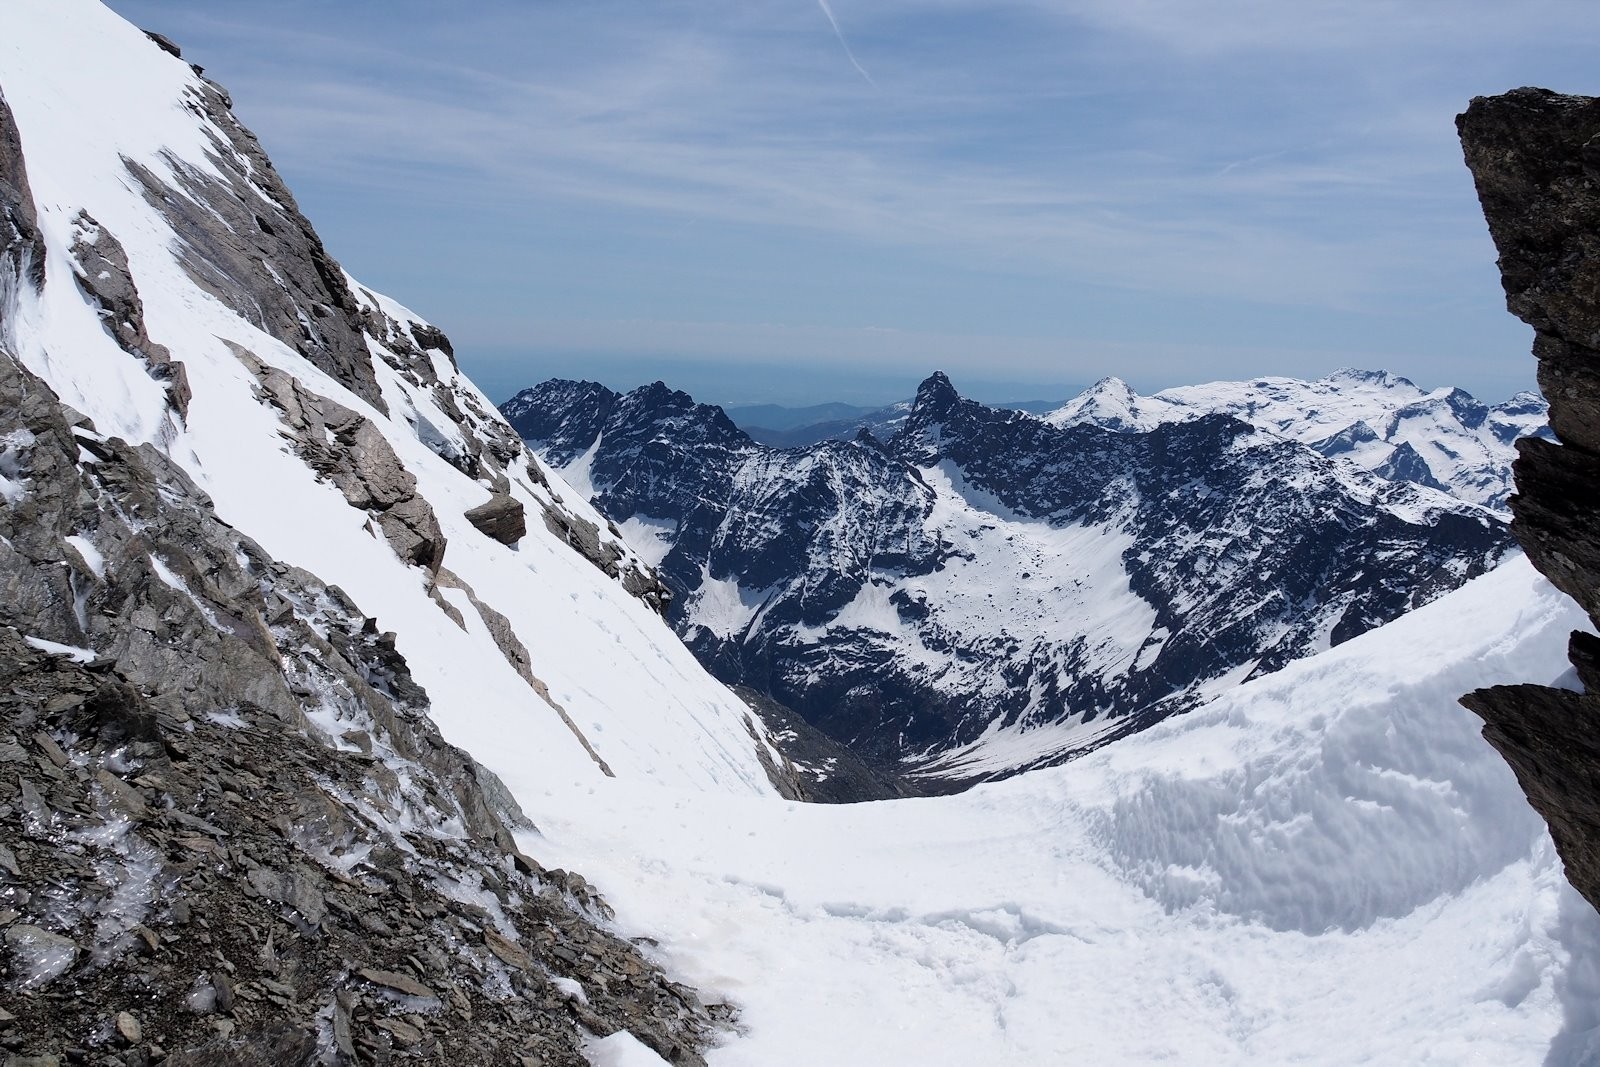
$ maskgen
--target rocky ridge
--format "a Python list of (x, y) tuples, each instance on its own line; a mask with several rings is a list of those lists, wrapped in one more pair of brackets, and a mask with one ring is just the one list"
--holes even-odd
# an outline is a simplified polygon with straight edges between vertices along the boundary
[[(1065, 758), (1180, 710), (1206, 686), (1258, 675), (1389, 620), (1494, 565), (1510, 544), (1504, 525), (1490, 511), (1413, 484), (1391, 483), (1337, 464), (1305, 446), (1220, 413), (1124, 434), (1089, 425), (1056, 427), (1031, 416), (974, 404), (938, 373), (923, 384), (897, 435), (884, 442), (869, 433), (790, 451), (759, 446), (714, 408), (659, 383), (620, 395), (594, 383), (552, 381), (520, 394), (502, 408), (523, 437), (655, 561), (676, 595), (669, 619), (715, 674), (789, 707), (859, 756), (891, 766), (912, 762), (938, 779), (959, 781)], [(996, 730), (1020, 741), (998, 762), (984, 752)]]
[[(1555, 586), (1574, 598), (1600, 628), (1600, 407), (1600, 99), (1525, 87), (1499, 96), (1475, 98), (1456, 123), (1495, 247), (1509, 310), (1535, 329), (1534, 354), (1556, 441), (1529, 439), (1518, 442), (1511, 527), (1532, 562)], [(1600, 909), (1600, 640), (1576, 630), (1568, 645), (1575, 678), (1563, 688), (1532, 684), (1498, 686), (1469, 693), (1462, 702), (1485, 720), (1484, 735), (1511, 766), (1534, 808), (1545, 818), (1572, 884)]]

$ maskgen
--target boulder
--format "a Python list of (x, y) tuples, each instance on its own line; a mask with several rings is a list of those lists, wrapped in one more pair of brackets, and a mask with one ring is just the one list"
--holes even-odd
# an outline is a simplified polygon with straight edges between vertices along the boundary
[(466, 512), (465, 516), (473, 525), (487, 536), (504, 544), (513, 545), (525, 535), (527, 530), (525, 509), (519, 501), (505, 493), (495, 493), (487, 502)]

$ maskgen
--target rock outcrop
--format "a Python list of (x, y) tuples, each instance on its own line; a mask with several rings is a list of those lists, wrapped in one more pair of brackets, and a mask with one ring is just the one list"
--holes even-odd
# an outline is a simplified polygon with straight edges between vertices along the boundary
[[(380, 411), (388, 411), (365, 340), (363, 309), (338, 263), (330, 256), (252, 132), (233, 115), (231, 98), (221, 86), (202, 78), (202, 90), (190, 96), (188, 107), (206, 121), (215, 146), (210, 174), (170, 157), (171, 179), (183, 195), (175, 197), (165, 177), (130, 161), (127, 170), (144, 188), (146, 200), (184, 239), (182, 263), (193, 282), (266, 332), (284, 342)], [(274, 264), (272, 272), (262, 271), (260, 263)]]
[(507, 545), (513, 545), (525, 535), (527, 530), (525, 509), (519, 501), (505, 493), (495, 493), (485, 503), (465, 512), (465, 517), (481, 532), (493, 539)]
[[(1522, 439), (1514, 471), (1518, 493), (1511, 498), (1512, 529), (1535, 566), (1600, 624), (1600, 100), (1525, 87), (1496, 97), (1476, 98), (1456, 122), (1495, 246), (1509, 310), (1534, 328), (1538, 375), (1557, 442)], [(1600, 640), (1574, 632), (1569, 649), (1577, 680), (1571, 689), (1527, 684), (1478, 689), (1462, 701), (1485, 720), (1484, 734), (1514, 769), (1533, 807), (1546, 819), (1571, 882), (1600, 909)]]
[[(21, 278), (37, 288), (43, 283), (45, 266), (45, 248), (37, 224), (36, 211), (29, 187), (26, 165), (17, 128), (4, 96), (0, 92), (0, 285), (9, 284), (7, 278)], [(5, 293), (0, 289), (0, 307), (4, 306)]]
[(186, 414), (191, 394), (183, 364), (173, 360), (167, 348), (151, 340), (145, 326), (143, 304), (130, 272), (126, 252), (116, 237), (85, 212), (80, 211), (74, 222), (72, 253), (75, 276), (81, 289), (98, 309), (106, 329), (126, 352), (143, 361), (153, 377), (168, 384), (170, 402), (179, 415)]

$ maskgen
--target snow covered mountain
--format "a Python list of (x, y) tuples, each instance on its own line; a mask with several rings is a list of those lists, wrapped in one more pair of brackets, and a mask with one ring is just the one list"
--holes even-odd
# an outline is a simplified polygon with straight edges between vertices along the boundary
[(1406, 379), (1386, 372), (1345, 369), (1313, 382), (1279, 377), (1179, 387), (1140, 397), (1122, 380), (1109, 377), (1044, 417), (1055, 426), (1090, 424), (1117, 431), (1148, 431), (1159, 425), (1223, 413), (1304, 444), (1384, 478), (1427, 486), (1503, 511), (1512, 490), (1511, 469), (1517, 438), (1547, 434), (1545, 401), (1537, 393), (1523, 392), (1498, 405), (1485, 405), (1457, 387), (1425, 391)]
[(518, 851), (510, 832), (531, 825), (517, 801), (620, 779), (730, 795), (774, 796), (783, 762), (746, 706), (705, 672), (661, 619), (663, 587), (579, 495), (550, 475), (457, 367), (444, 333), (340, 270), (218, 85), (94, 0), (12, 0), (0, 20), (0, 633), (6, 708), (0, 719), (0, 913), (7, 1049), (56, 1058), (65, 1047), (117, 1041), (131, 1063), (171, 1052), (169, 1063), (366, 1061), (401, 1054), (442, 1061), (583, 1063), (590, 1037), (627, 1029), (676, 1062), (692, 1063), (725, 1021), (603, 928), (604, 910), (583, 882)]
[(925, 775), (961, 779), (1007, 773), (1092, 748), (1194, 704), (1199, 698), (1348, 639), (1440, 595), (1494, 565), (1511, 547), (1505, 525), (1488, 510), (1420, 486), (1384, 481), (1224, 414), (1120, 433), (1088, 425), (1062, 427), (962, 399), (942, 373), (924, 382), (899, 434), (781, 451), (757, 445), (720, 412), (658, 383), (621, 396), (597, 384), (554, 381), (519, 394), (502, 409), (530, 445), (615, 521), (678, 594), (669, 617), (717, 676), (766, 692), (857, 751), (882, 760), (914, 762)]

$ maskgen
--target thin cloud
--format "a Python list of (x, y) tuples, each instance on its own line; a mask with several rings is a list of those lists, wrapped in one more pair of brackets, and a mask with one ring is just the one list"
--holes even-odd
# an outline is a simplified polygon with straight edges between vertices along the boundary
[(849, 61), (868, 83), (877, 89), (877, 84), (869, 73), (856, 58), (827, 0), (817, 0), (819, 6), (832, 28), (834, 33)]

